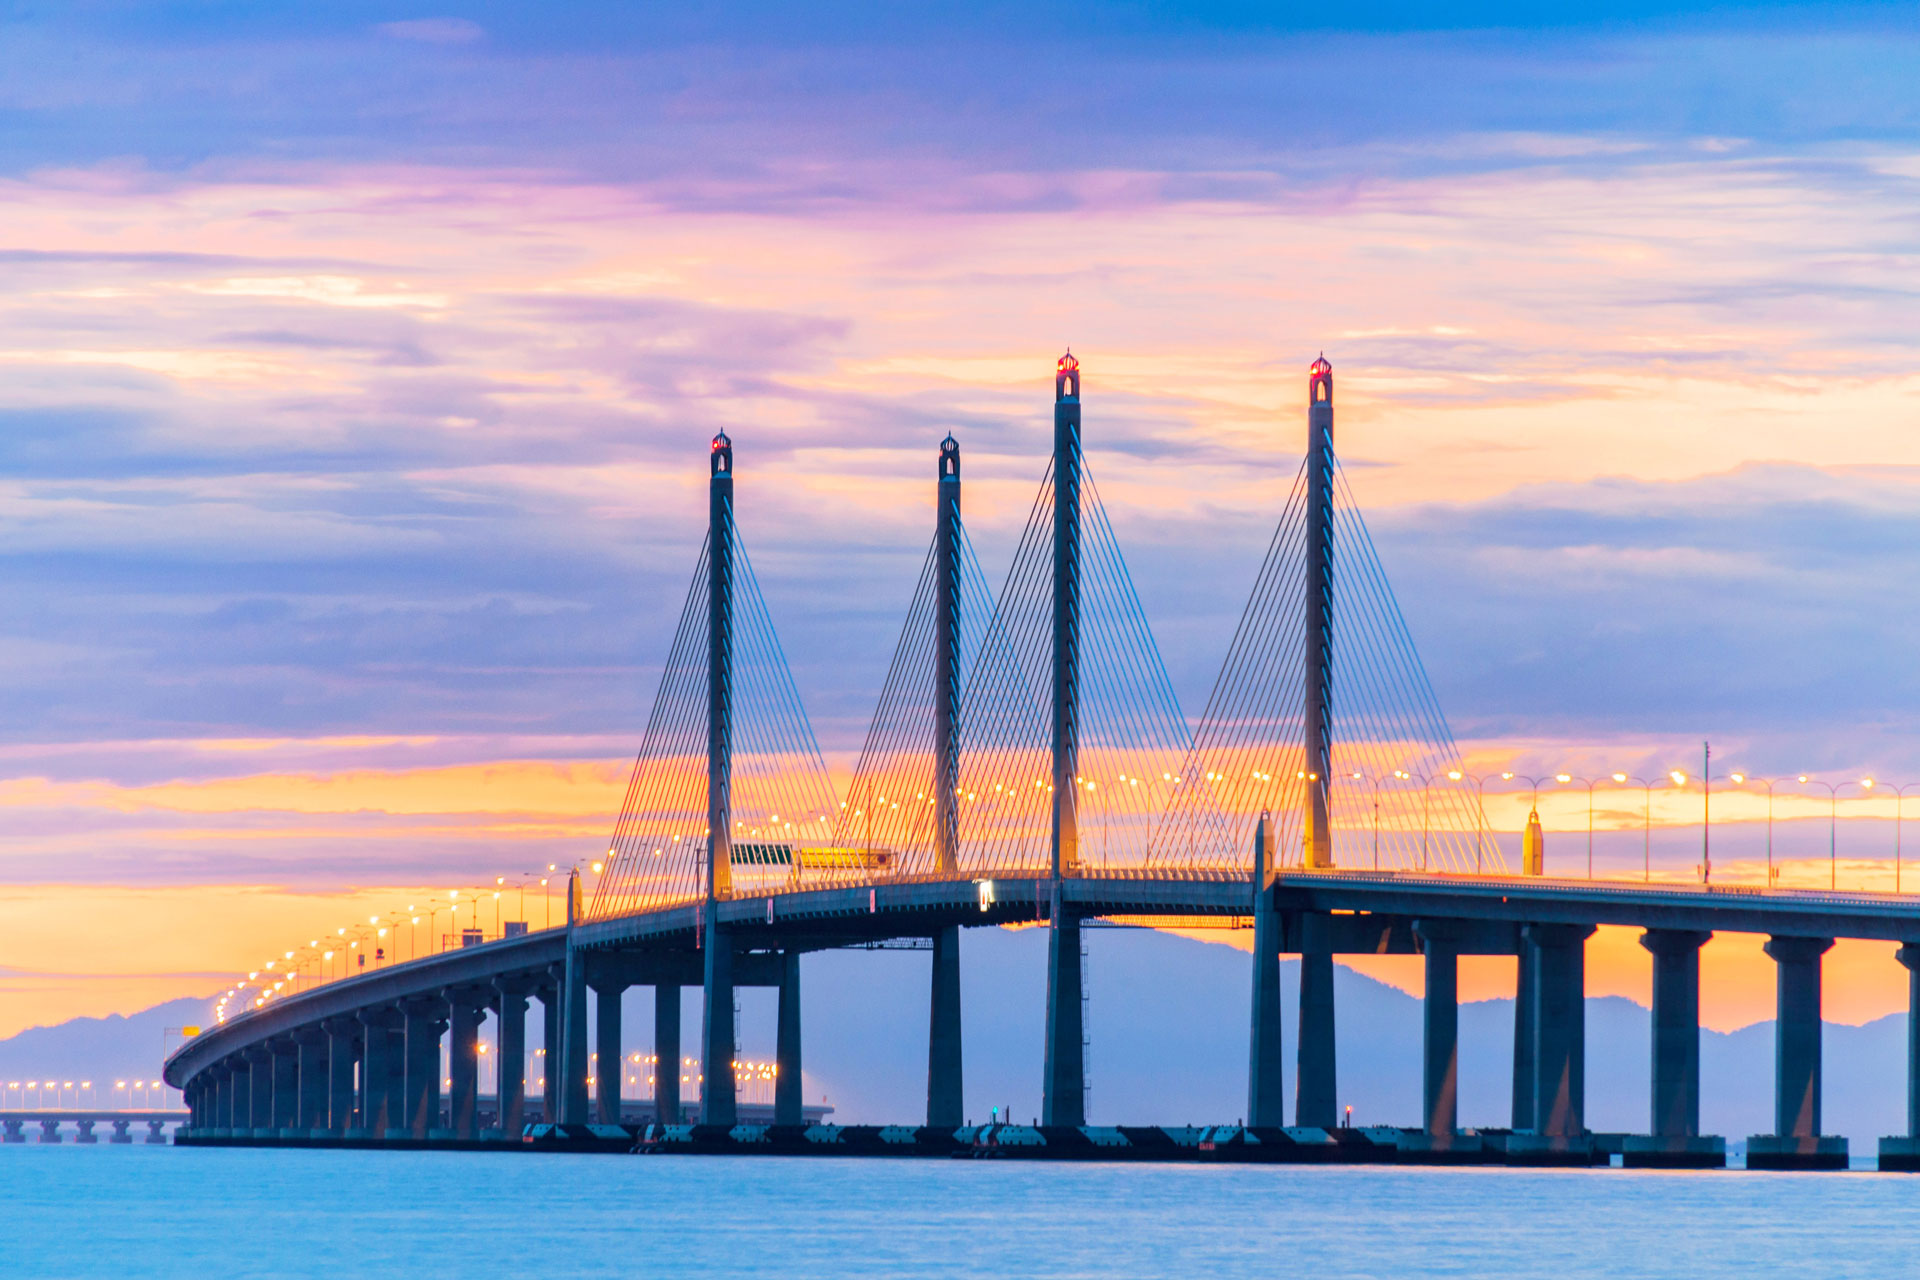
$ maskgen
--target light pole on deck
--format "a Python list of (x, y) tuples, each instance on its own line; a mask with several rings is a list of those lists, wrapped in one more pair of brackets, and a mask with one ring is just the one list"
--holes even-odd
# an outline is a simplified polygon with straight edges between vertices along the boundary
[(1580, 783), (1586, 787), (1589, 799), (1588, 812), (1587, 853), (1587, 873), (1589, 881), (1593, 879), (1594, 796), (1594, 781), (1565, 773), (1559, 773), (1554, 776), (1556, 781), (1563, 784)]
[(1650, 882), (1650, 828), (1651, 782), (1640, 777), (1617, 772), (1611, 775), (1614, 781), (1619, 784), (1635, 784), (1643, 787), (1643, 882)]

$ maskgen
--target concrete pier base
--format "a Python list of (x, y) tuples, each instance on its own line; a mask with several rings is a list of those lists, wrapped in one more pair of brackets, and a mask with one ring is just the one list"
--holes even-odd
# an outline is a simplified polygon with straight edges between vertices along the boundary
[(1920, 1172), (1920, 1138), (1904, 1136), (1880, 1138), (1878, 1145), (1878, 1168), (1884, 1172)]
[(1840, 1170), (1849, 1167), (1849, 1141), (1843, 1136), (1795, 1136), (1757, 1135), (1749, 1137), (1747, 1145), (1747, 1168), (1757, 1170)]
[(1722, 1168), (1726, 1166), (1725, 1138), (1709, 1135), (1627, 1135), (1622, 1144), (1622, 1166), (1628, 1168), (1678, 1169)]
[(1589, 1133), (1559, 1134), (1545, 1134), (1529, 1131), (1508, 1134), (1505, 1141), (1506, 1164), (1535, 1167), (1558, 1166), (1584, 1167), (1608, 1162), (1610, 1156), (1597, 1148)]

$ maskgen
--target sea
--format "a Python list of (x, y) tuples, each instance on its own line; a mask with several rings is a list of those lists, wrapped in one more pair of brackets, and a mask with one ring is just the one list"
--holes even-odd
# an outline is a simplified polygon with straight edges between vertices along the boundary
[(1920, 1174), (1700, 1172), (1022, 1163), (968, 1160), (696, 1157), (21, 1145), (0, 1148), (0, 1277), (329, 1277), (949, 1277), (1552, 1277), (1899, 1277), (1920, 1267)]

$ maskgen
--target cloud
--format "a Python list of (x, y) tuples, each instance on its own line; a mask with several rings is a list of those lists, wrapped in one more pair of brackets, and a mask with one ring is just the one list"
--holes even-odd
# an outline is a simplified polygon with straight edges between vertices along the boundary
[(384, 34), (397, 39), (432, 44), (453, 45), (474, 43), (486, 37), (485, 29), (471, 20), (453, 17), (439, 17), (396, 21), (379, 24), (376, 29)]

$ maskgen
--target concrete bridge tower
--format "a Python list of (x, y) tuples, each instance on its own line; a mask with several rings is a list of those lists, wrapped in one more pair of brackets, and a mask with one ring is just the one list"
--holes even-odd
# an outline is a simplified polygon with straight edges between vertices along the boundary
[[(936, 498), (934, 701), (934, 850), (936, 870), (943, 875), (953, 875), (958, 869), (958, 811), (961, 600), (960, 594), (961, 486), (960, 449), (950, 434), (940, 444)], [(965, 1121), (960, 1010), (959, 926), (947, 925), (932, 935), (927, 1120), (929, 1127), (955, 1129)]]
[(1303, 862), (1307, 868), (1326, 868), (1334, 865), (1328, 801), (1331, 782), (1334, 553), (1332, 524), (1333, 452), (1333, 383), (1331, 367), (1322, 354), (1310, 367), (1307, 465), (1305, 643), (1305, 801), (1303, 817)]
[(707, 890), (702, 931), (704, 992), (702, 1123), (731, 1127), (738, 1122), (732, 1063), (735, 1057), (733, 967), (730, 943), (719, 928), (717, 903), (731, 895), (731, 756), (733, 657), (733, 458), (730, 440), (723, 431), (712, 442), (710, 460), (708, 623), (708, 831)]
[(1084, 1025), (1080, 919), (1065, 901), (1063, 882), (1077, 868), (1077, 762), (1080, 565), (1081, 414), (1079, 361), (1068, 352), (1057, 362), (1053, 468), (1053, 593), (1051, 694), (1051, 892), (1046, 1035), (1042, 1119), (1046, 1125), (1076, 1126), (1085, 1125)]

